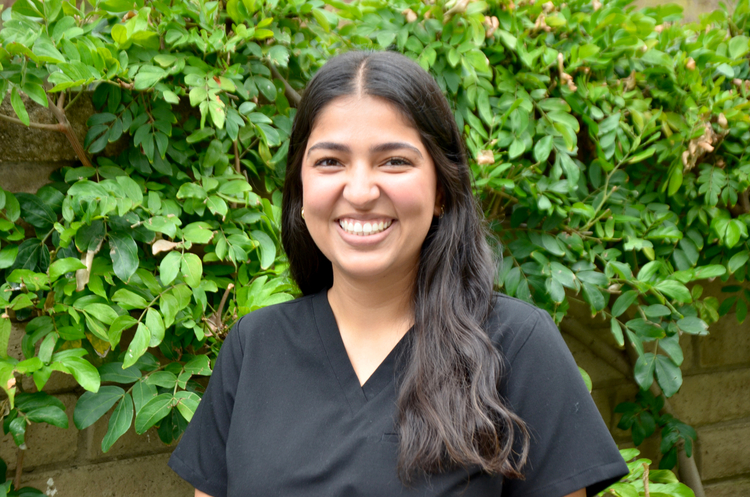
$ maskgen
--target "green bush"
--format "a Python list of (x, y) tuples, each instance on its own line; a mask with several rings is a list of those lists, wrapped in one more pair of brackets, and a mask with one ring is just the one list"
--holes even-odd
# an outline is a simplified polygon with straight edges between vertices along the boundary
[[(499, 290), (547, 309), (559, 324), (576, 301), (611, 321), (611, 336), (596, 338), (638, 354), (631, 374), (643, 392), (617, 409), (636, 444), (661, 429), (662, 468), (673, 468), (679, 449), (690, 455), (696, 432), (662, 410), (665, 400), (681, 388), (681, 333), (705, 335), (709, 324), (734, 309), (740, 322), (746, 317), (750, 294), (737, 284), (723, 288), (732, 295), (722, 303), (702, 295), (701, 279), (747, 277), (750, 165), (745, 158), (750, 136), (747, 21), (750, 2), (741, 0), (732, 14), (720, 9), (695, 24), (680, 24), (681, 8), (672, 4), (634, 11), (626, 0), (500, 3), (460, 0), (430, 2), (362, 0), (351, 4), (333, 0), (124, 1), (90, 1), (83, 12), (67, 0), (18, 0), (2, 13), (0, 36), (0, 99), (9, 98), (16, 115), (1, 118), (34, 127), (21, 95), (53, 111), (83, 166), (61, 169), (35, 194), (0, 192), (0, 303), (6, 310), (0, 321), (0, 384), (8, 396), (4, 428), (22, 448), (27, 424), (40, 421), (67, 428), (61, 404), (45, 393), (21, 392), (20, 376), (30, 376), (40, 392), (53, 371), (71, 374), (85, 391), (75, 408), (75, 426), (85, 429), (115, 406), (101, 449), (106, 452), (133, 422), (139, 434), (154, 426), (167, 444), (180, 436), (199, 401), (202, 383), (229, 327), (243, 314), (296, 295), (279, 242), (280, 191), (295, 105), (307, 80), (332, 54), (351, 49), (393, 49), (405, 53), (434, 75), (450, 100), (469, 149), (477, 194), (506, 255), (496, 279)], [(64, 114), (73, 102), (89, 89), (95, 108), (84, 143), (79, 143)], [(6, 354), (12, 320), (26, 323), (21, 362)], [(107, 153), (113, 141), (121, 154)]]

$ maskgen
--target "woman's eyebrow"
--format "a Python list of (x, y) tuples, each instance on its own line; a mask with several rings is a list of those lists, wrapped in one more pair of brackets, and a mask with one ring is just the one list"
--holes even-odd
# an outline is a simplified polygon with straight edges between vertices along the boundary
[[(372, 146), (370, 149), (371, 154), (386, 152), (401, 149), (407, 149), (417, 154), (421, 158), (423, 158), (422, 154), (416, 147), (404, 142), (388, 142)], [(320, 142), (311, 146), (308, 150), (308, 157), (313, 150), (319, 149), (341, 151), (339, 152), (351, 153), (351, 148), (346, 145), (334, 142)]]
[(415, 147), (410, 144), (403, 142), (389, 142), (381, 144), (370, 147), (370, 153), (378, 153), (391, 151), (401, 149), (407, 149), (418, 154), (420, 158), (423, 158), (421, 152)]
[(309, 148), (307, 156), (309, 157), (310, 153), (314, 150), (319, 149), (341, 151), (339, 152), (351, 153), (351, 149), (345, 145), (333, 142), (319, 142)]

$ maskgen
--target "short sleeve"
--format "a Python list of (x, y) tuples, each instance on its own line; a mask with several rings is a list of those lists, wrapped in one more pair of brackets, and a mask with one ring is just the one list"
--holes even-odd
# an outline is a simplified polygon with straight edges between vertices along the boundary
[(523, 469), (524, 480), (508, 479), (504, 484), (503, 497), (562, 497), (583, 488), (587, 488), (587, 496), (593, 496), (629, 472), (583, 381), (573, 358), (554, 323), (546, 312), (535, 310), (536, 318), (527, 319), (521, 342), (512, 357), (506, 356), (508, 366), (504, 380), (504, 396), (510, 407), (526, 424), (531, 436), (529, 457)]
[(177, 447), (171, 456), (168, 464), (178, 475), (199, 490), (215, 497), (224, 497), (227, 493), (227, 479), (226, 444), (243, 358), (243, 353), (237, 324), (229, 333), (222, 346), (207, 388), (195, 413)]

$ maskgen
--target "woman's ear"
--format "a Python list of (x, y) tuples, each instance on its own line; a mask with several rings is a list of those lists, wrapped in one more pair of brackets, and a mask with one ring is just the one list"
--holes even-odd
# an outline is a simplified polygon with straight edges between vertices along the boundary
[(436, 195), (434, 212), (434, 216), (439, 217), (444, 213), (444, 194), (441, 186), (438, 186)]

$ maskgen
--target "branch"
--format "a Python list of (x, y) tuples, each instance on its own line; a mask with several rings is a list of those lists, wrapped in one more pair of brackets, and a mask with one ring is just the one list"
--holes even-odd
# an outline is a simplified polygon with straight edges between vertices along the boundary
[[(64, 128), (59, 124), (46, 124), (30, 122), (28, 126), (29, 128), (46, 130), (51, 131), (64, 132)], [(26, 124), (16, 118), (0, 114), (0, 120), (6, 121), (12, 123), (21, 125), (26, 127)]]
[(63, 110), (56, 105), (51, 99), (49, 95), (46, 96), (49, 103), (49, 107), (55, 117), (63, 128), (63, 132), (66, 136), (76, 154), (83, 165), (87, 167), (93, 167), (87, 156), (83, 147), (77, 137)]
[(298, 106), (301, 100), (301, 96), (299, 94), (288, 82), (285, 78), (281, 75), (273, 64), (269, 62), (267, 64), (272, 74), (275, 79), (279, 79), (284, 84), (285, 90), (285, 95), (295, 108)]

